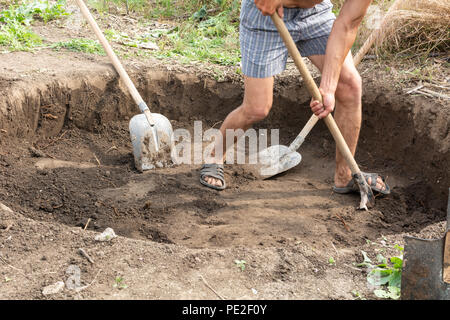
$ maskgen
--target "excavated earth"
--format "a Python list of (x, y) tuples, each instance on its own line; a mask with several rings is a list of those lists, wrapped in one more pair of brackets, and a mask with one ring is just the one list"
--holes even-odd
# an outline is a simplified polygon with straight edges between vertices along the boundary
[[(408, 95), (391, 88), (389, 74), (374, 71), (364, 74), (363, 122), (356, 159), (362, 170), (383, 174), (392, 188), (392, 195), (377, 198), (375, 207), (368, 211), (358, 211), (359, 195), (339, 195), (332, 192), (335, 145), (325, 126), (320, 121), (301, 148), (302, 162), (298, 166), (272, 179), (261, 181), (243, 165), (226, 165), (227, 190), (220, 192), (205, 188), (199, 182), (199, 164), (186, 164), (140, 173), (135, 169), (128, 127), (129, 119), (139, 111), (106, 58), (74, 53), (44, 52), (3, 54), (0, 63), (0, 201), (5, 206), (0, 208), (0, 299), (219, 299), (205, 282), (223, 297), (234, 299), (353, 299), (356, 292), (371, 299), (373, 289), (366, 285), (366, 271), (353, 265), (362, 261), (361, 249), (373, 258), (379, 253), (396, 255), (393, 244), (403, 245), (405, 234), (434, 239), (443, 235), (450, 176), (449, 104)], [(126, 61), (127, 70), (153, 112), (161, 113), (170, 119), (173, 127), (193, 130), (194, 121), (201, 121), (204, 130), (219, 126), (224, 117), (242, 102), (243, 89), (240, 77), (230, 77), (217, 81), (199, 65), (167, 65), (157, 60)], [(287, 72), (276, 79), (273, 109), (267, 119), (257, 125), (256, 129), (280, 129), (280, 141), (288, 145), (310, 117), (308, 92), (296, 73)], [(79, 267), (80, 286), (87, 286), (78, 292), (67, 287), (57, 294), (45, 296), (41, 292), (45, 286), (70, 279), (69, 266)], [(112, 227), (119, 237), (106, 242), (95, 241), (94, 237), (108, 227)], [(94, 264), (78, 253), (79, 247), (88, 253)], [(246, 260), (242, 271), (234, 260)], [(126, 286), (117, 285), (116, 278), (121, 277)]]

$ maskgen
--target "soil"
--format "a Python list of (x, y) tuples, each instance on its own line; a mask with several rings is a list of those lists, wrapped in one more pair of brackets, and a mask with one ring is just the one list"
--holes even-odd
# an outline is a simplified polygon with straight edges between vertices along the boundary
[[(246, 166), (226, 165), (225, 172), (228, 188), (220, 192), (205, 188), (199, 182), (199, 165), (179, 165), (140, 173), (135, 169), (128, 126), (129, 120), (138, 110), (105, 57), (62, 51), (43, 50), (37, 54), (23, 52), (3, 54), (0, 63), (0, 200), (9, 210), (0, 208), (0, 299), (219, 299), (205, 284), (201, 277), (223, 297), (234, 299), (354, 299), (354, 291), (367, 298), (375, 298), (366, 281), (366, 270), (353, 266), (362, 259), (361, 249), (374, 259), (377, 253), (395, 255), (394, 244), (403, 245), (405, 235), (433, 238), (441, 237), (444, 231), (450, 174), (449, 104), (441, 101), (405, 95), (390, 86), (390, 75), (379, 71), (364, 75), (364, 118), (356, 160), (363, 171), (377, 172), (385, 176), (392, 189), (392, 195), (377, 198), (375, 207), (368, 211), (358, 211), (359, 195), (338, 195), (331, 191), (334, 166), (334, 142), (323, 123), (319, 123), (301, 148), (302, 163), (288, 172), (268, 180), (259, 180)], [(217, 82), (203, 65), (182, 65), (149, 59), (137, 60), (126, 60), (126, 68), (153, 112), (161, 113), (170, 119), (173, 127), (193, 130), (194, 121), (202, 121), (203, 130), (216, 126), (242, 101), (242, 80), (234, 75)], [(273, 111), (257, 128), (280, 128), (281, 144), (289, 144), (310, 116), (308, 92), (292, 70), (277, 77)], [(67, 288), (59, 293), (45, 297), (41, 291), (45, 286), (70, 279), (68, 268), (74, 265), (81, 269), (81, 285), (89, 286), (78, 292)], [(107, 242), (96, 242), (93, 237), (108, 227), (112, 227), (119, 237)], [(81, 247), (92, 257), (93, 264), (77, 252)], [(241, 270), (234, 260), (246, 260), (245, 269)], [(123, 278), (127, 288), (121, 288), (114, 279)], [(371, 66), (366, 62), (360, 67), (363, 71)]]

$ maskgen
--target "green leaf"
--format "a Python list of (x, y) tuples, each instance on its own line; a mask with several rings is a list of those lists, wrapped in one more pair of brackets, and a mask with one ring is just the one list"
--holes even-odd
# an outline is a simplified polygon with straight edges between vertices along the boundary
[(386, 291), (382, 289), (377, 289), (376, 291), (375, 289), (373, 293), (376, 294), (374, 295), (380, 298), (386, 298), (384, 299), (390, 298), (390, 296), (389, 292)]
[(396, 300), (396, 299), (400, 298), (400, 289), (396, 287), (388, 287), (388, 290), (379, 289), (375, 290), (374, 291), (375, 296), (386, 299), (392, 299)]
[(206, 17), (207, 13), (206, 7), (205, 5), (201, 7), (198, 11), (194, 13), (192, 17), (196, 20), (201, 20)]
[(374, 269), (368, 274), (367, 279), (369, 283), (375, 286), (378, 286), (383, 285), (389, 283), (392, 274), (392, 270), (388, 269)]
[(244, 271), (245, 270), (245, 266), (246, 262), (245, 260), (236, 260), (234, 261), (237, 266), (238, 267), (242, 270), (240, 271)]
[(390, 298), (395, 300), (400, 298), (401, 294), (401, 289), (398, 287), (393, 286), (389, 286), (388, 289), (390, 294)]
[(401, 285), (401, 270), (394, 270), (391, 275), (389, 282), (389, 286), (391, 287), (395, 287), (400, 289)]
[(393, 267), (397, 269), (401, 269), (403, 265), (403, 259), (400, 257), (391, 257), (390, 260), (393, 265)]

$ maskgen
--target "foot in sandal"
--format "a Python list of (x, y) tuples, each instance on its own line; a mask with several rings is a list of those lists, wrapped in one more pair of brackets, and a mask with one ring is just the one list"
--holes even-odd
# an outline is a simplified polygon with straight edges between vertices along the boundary
[(224, 169), (223, 164), (212, 163), (210, 164), (204, 164), (200, 171), (200, 182), (204, 185), (211, 188), (218, 190), (224, 190), (226, 187), (226, 183), (224, 177)]
[[(361, 172), (367, 183), (374, 192), (385, 195), (390, 194), (390, 188), (383, 177), (375, 173), (369, 173)], [(340, 184), (336, 183), (333, 187), (333, 191), (337, 193), (343, 194), (352, 193), (359, 193), (360, 191), (357, 183), (352, 179), (347, 183), (342, 183)]]

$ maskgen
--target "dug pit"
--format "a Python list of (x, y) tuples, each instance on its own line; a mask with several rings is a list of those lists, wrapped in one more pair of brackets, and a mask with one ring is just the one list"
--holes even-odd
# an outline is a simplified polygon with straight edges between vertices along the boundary
[[(368, 212), (356, 211), (359, 195), (337, 195), (331, 191), (334, 163), (334, 143), (325, 126), (320, 122), (301, 147), (302, 161), (299, 166), (275, 178), (263, 181), (257, 179), (241, 165), (226, 165), (227, 190), (220, 192), (205, 188), (199, 182), (199, 165), (182, 165), (139, 173), (135, 168), (127, 122), (138, 110), (112, 70), (104, 67), (74, 78), (70, 77), (38, 82), (2, 82), (0, 97), (0, 199), (13, 210), (35, 220), (60, 223), (100, 231), (111, 226), (119, 236), (180, 245), (192, 248), (244, 246), (248, 247), (281, 246), (287, 242), (307, 242), (317, 248), (326, 247), (331, 243), (339, 247), (358, 245), (367, 239), (400, 232), (419, 232), (428, 225), (444, 220), (448, 187), (450, 183), (449, 162), (449, 108), (433, 108), (426, 99), (399, 95), (376, 80), (364, 79), (364, 119), (356, 158), (362, 170), (384, 174), (393, 191), (390, 196), (376, 199), (376, 207)], [(241, 82), (225, 81), (219, 82), (207, 77), (164, 70), (142, 70), (133, 72), (134, 79), (152, 111), (163, 114), (171, 120), (173, 128), (193, 129), (194, 121), (202, 121), (203, 130), (218, 126), (225, 116), (241, 103), (243, 91)], [(277, 79), (272, 113), (257, 128), (280, 128), (280, 143), (289, 144), (309, 118), (309, 95), (297, 76)]]

